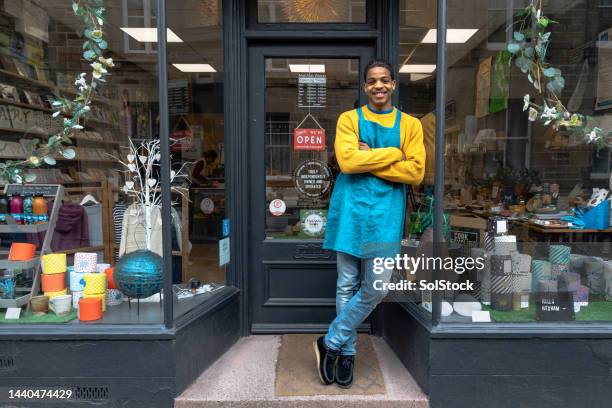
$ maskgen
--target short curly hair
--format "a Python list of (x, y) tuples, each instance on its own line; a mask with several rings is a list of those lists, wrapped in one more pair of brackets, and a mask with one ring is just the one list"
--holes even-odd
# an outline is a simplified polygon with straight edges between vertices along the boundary
[(395, 80), (394, 75), (393, 69), (390, 63), (387, 61), (383, 59), (373, 59), (368, 62), (365, 68), (364, 73), (364, 81), (366, 81), (369, 70), (378, 67), (386, 68), (390, 73), (392, 81), (393, 80)]

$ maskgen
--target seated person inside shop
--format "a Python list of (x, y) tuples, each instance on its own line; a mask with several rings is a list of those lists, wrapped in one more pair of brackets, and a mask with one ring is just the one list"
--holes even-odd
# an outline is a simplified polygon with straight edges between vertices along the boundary
[[(323, 248), (337, 251), (337, 266), (336, 317), (331, 324), (327, 334), (318, 338), (314, 344), (319, 376), (323, 384), (336, 384), (344, 388), (351, 388), (356, 351), (357, 328), (386, 296), (387, 290), (375, 290), (374, 281), (390, 282), (392, 270), (388, 269), (377, 275), (373, 270), (374, 257), (393, 257), (398, 253), (403, 229), (406, 204), (406, 185), (419, 185), (423, 179), (425, 170), (425, 151), (422, 126), (419, 120), (400, 111), (391, 104), (396, 83), (391, 65), (383, 60), (373, 60), (366, 65), (364, 89), (368, 99), (367, 105), (342, 113), (338, 119), (335, 142), (335, 154), (342, 173), (337, 178), (329, 207)], [(363, 281), (359, 275), (363, 264), (365, 271)]]

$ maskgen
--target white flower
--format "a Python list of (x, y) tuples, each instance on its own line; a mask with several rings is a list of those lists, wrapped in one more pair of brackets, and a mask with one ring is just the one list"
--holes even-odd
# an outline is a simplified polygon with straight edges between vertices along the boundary
[(95, 62), (91, 64), (90, 64), (93, 69), (93, 77), (96, 79), (101, 79), (103, 75), (107, 73), (107, 71), (105, 67), (99, 62)]
[(556, 119), (557, 115), (557, 111), (555, 107), (548, 108), (545, 104), (543, 111), (542, 115), (541, 113), (541, 118), (547, 121), (543, 124), (548, 125), (552, 122), (551, 121)]
[(100, 62), (101, 63), (107, 67), (109, 67), (111, 68), (115, 66), (112, 58), (105, 58), (101, 56), (98, 59)]
[(86, 78), (86, 73), (81, 73), (77, 78), (74, 83), (75, 85), (79, 90), (81, 92), (88, 89), (88, 86)]
[(526, 94), (523, 99), (524, 102), (523, 111), (525, 111), (529, 108), (530, 104), (530, 95), (528, 94)]
[(540, 20), (541, 14), (541, 9), (538, 9), (536, 13), (536, 19), (539, 20)]
[(529, 114), (528, 119), (533, 122), (537, 119), (538, 115), (538, 111), (534, 108), (532, 106), (529, 110)]
[(52, 116), (54, 118), (60, 115), (61, 111), (57, 111), (53, 113)]

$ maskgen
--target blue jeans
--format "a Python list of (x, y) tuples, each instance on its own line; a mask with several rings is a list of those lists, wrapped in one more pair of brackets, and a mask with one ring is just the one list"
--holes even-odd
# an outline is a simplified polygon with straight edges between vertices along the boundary
[[(325, 337), (325, 345), (332, 350), (340, 350), (341, 355), (356, 355), (357, 327), (364, 321), (387, 294), (388, 290), (376, 290), (373, 283), (378, 280), (385, 283), (390, 281), (393, 269), (383, 269), (382, 273), (378, 274), (373, 271), (373, 259), (361, 259), (345, 253), (337, 252), (337, 269), (338, 275), (336, 297), (336, 309), (337, 315), (331, 324)], [(363, 283), (360, 278), (360, 270), (363, 261), (365, 267)]]

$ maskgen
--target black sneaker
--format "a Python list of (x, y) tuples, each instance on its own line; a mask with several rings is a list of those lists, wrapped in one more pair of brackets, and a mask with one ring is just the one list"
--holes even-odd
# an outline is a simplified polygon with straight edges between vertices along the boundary
[(335, 380), (338, 386), (342, 388), (351, 388), (353, 381), (353, 371), (355, 359), (355, 356), (351, 355), (340, 355), (336, 366), (335, 375)]
[(323, 384), (328, 385), (334, 383), (334, 373), (338, 352), (327, 348), (324, 342), (324, 336), (320, 336), (313, 344), (315, 351), (319, 376)]

